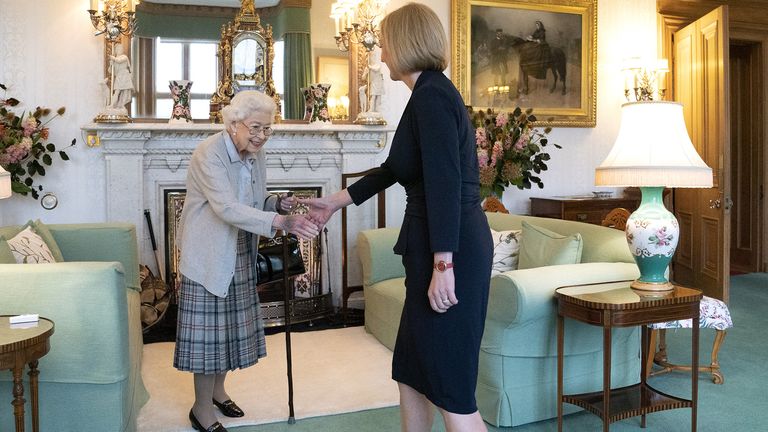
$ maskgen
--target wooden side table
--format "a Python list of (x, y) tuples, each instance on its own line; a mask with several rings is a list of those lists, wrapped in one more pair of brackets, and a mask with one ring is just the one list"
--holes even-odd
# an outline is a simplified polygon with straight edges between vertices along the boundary
[(12, 327), (9, 323), (9, 316), (0, 316), (0, 370), (12, 370), (13, 378), (13, 400), (15, 423), (15, 431), (23, 432), (25, 427), (24, 416), (24, 408), (25, 400), (23, 396), (24, 389), (22, 379), (25, 364), (29, 365), (29, 370), (32, 413), (32, 426), (34, 432), (39, 432), (38, 401), (38, 379), (39, 371), (37, 367), (39, 359), (48, 353), (50, 346), (50, 337), (54, 332), (54, 323), (50, 320), (41, 317), (36, 325), (32, 326), (24, 325), (16, 325)]
[[(676, 408), (691, 408), (691, 431), (696, 432), (697, 416), (699, 322), (699, 303), (703, 294), (698, 290), (677, 286), (668, 295), (661, 297), (648, 297), (640, 295), (629, 287), (630, 281), (561, 287), (556, 290), (558, 305), (558, 369), (557, 373), (558, 387), (558, 432), (562, 432), (563, 418), (563, 402), (579, 406), (601, 418), (604, 432), (609, 431), (610, 423), (638, 415), (642, 416), (641, 427), (645, 427), (645, 417), (647, 413)], [(648, 324), (692, 318), (692, 370), (691, 399), (685, 399), (666, 394), (652, 388), (646, 381), (646, 372), (649, 347)], [(571, 318), (589, 324), (603, 327), (603, 390), (598, 392), (568, 395), (563, 394), (564, 336), (564, 317)], [(611, 332), (613, 327), (624, 327), (641, 325), (641, 366), (640, 383), (623, 388), (611, 389)]]

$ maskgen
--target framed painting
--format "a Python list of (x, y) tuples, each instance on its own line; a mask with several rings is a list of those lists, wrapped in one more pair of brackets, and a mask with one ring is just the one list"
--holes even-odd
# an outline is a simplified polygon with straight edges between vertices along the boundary
[(476, 109), (492, 108), (497, 111), (511, 111), (518, 107), (523, 109), (532, 108), (541, 126), (594, 127), (596, 122), (597, 0), (494, 0), (452, 0), (453, 45), (452, 58), (452, 78), (466, 103)]

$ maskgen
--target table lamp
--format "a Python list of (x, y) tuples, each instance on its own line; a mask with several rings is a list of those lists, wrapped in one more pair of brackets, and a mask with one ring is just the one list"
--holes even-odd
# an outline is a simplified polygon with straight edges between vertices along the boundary
[(4, 199), (10, 197), (12, 193), (12, 187), (10, 173), (8, 172), (0, 166), (0, 199)]
[(625, 230), (628, 244), (641, 273), (640, 277), (631, 284), (632, 288), (650, 295), (656, 294), (661, 295), (674, 289), (665, 276), (665, 272), (673, 256), (678, 243), (680, 231), (676, 217), (664, 207), (662, 197), (663, 187), (708, 188), (713, 186), (712, 171), (699, 156), (689, 137), (684, 120), (682, 104), (668, 101), (638, 101), (623, 104), (620, 128), (615, 144), (606, 158), (596, 169), (595, 184), (603, 186), (622, 187), (639, 186), (642, 194), (640, 206), (628, 219)]

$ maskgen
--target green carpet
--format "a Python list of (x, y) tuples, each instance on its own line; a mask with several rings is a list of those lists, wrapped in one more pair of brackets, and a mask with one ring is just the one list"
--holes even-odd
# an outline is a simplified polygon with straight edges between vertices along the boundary
[[(727, 334), (719, 355), (719, 359), (725, 382), (721, 385), (713, 385), (709, 374), (700, 374), (699, 387), (698, 432), (747, 432), (768, 430), (768, 398), (764, 393), (768, 387), (768, 372), (764, 367), (768, 354), (765, 332), (768, 327), (768, 273), (753, 273), (731, 277), (730, 306), (734, 326)], [(395, 407), (347, 414), (306, 419), (290, 425), (284, 422), (258, 426), (231, 428), (234, 432), (372, 432), (400, 430), (399, 409)], [(664, 432), (690, 431), (690, 409), (680, 409), (648, 414), (646, 429), (640, 429), (640, 418), (636, 417), (613, 423), (610, 430), (618, 432), (629, 431)], [(690, 396), (690, 375), (683, 372), (674, 372), (650, 378), (649, 382), (658, 390), (685, 397)], [(670, 331), (666, 332), (670, 361), (683, 364), (690, 361), (690, 330)], [(583, 412), (564, 417), (564, 431), (601, 431), (601, 422), (596, 416)], [(557, 431), (556, 418), (513, 428), (496, 428), (489, 425), (488, 431), (541, 432)], [(702, 329), (700, 340), (700, 364), (708, 364), (714, 336), (714, 330)], [(437, 415), (433, 431), (445, 431), (441, 418)]]

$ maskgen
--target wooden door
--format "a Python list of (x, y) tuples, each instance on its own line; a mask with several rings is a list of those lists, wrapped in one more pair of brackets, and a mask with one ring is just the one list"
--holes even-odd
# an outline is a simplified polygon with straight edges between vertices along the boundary
[(731, 258), (730, 262), (732, 271), (747, 273), (760, 271), (760, 254), (762, 234), (762, 192), (760, 188), (762, 181), (760, 170), (762, 163), (762, 102), (761, 91), (763, 87), (760, 60), (760, 43), (741, 41), (730, 41), (730, 53), (731, 141), (731, 185), (734, 204), (731, 213)]
[(729, 288), (730, 234), (730, 212), (727, 204), (730, 199), (730, 179), (729, 175), (730, 159), (728, 72), (729, 46), (727, 6), (721, 6), (694, 22), (674, 33), (673, 60), (674, 78), (674, 99), (684, 104), (684, 113), (689, 134), (697, 150), (703, 159), (713, 170), (713, 187), (709, 189), (689, 189), (679, 188), (674, 191), (674, 210), (680, 224), (680, 241), (673, 265), (673, 277), (677, 283), (702, 289), (706, 295), (727, 301)]

